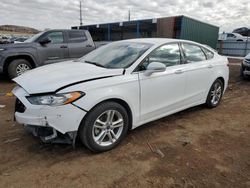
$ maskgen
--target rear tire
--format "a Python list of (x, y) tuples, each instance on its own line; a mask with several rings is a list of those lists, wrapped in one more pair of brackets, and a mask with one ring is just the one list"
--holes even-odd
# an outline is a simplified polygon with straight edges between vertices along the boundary
[(212, 85), (209, 91), (206, 102), (207, 107), (212, 108), (217, 107), (221, 101), (223, 95), (224, 87), (223, 83), (220, 79), (216, 79)]
[(128, 130), (129, 124), (129, 118), (126, 109), (121, 105), (115, 102), (109, 101), (108, 102), (104, 102), (98, 105), (91, 110), (87, 115), (83, 122), (82, 122), (78, 133), (83, 144), (93, 152), (104, 152), (112, 149), (116, 147), (123, 139), (126, 135)]
[(9, 78), (13, 79), (14, 78), (18, 76), (31, 69), (32, 69), (32, 66), (31, 65), (27, 60), (23, 59), (17, 59), (15, 60), (14, 60), (9, 64), (8, 69), (8, 74)]

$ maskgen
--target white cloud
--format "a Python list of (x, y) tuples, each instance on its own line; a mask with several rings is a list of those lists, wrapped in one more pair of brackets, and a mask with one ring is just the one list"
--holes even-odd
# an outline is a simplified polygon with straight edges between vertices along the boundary
[[(245, 26), (250, 27), (250, 5), (248, 0), (238, 0), (237, 3), (233, 0), (170, 0), (143, 0), (145, 1), (137, 0), (82, 0), (83, 10), (83, 20), (84, 24), (106, 23), (110, 22), (127, 20), (128, 10), (131, 9), (131, 19), (139, 19), (181, 15), (185, 15), (219, 26), (221, 30), (230, 31), (235, 28)], [(0, 25), (7, 24), (23, 25), (33, 27), (38, 29), (51, 28), (69, 28), (75, 25), (79, 25), (79, 0), (1, 0), (0, 9), (0, 13), (1, 17), (0, 21)]]

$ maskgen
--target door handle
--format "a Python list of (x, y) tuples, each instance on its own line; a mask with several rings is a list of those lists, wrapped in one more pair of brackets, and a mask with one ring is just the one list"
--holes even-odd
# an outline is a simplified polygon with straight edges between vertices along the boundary
[(208, 68), (213, 68), (213, 64), (212, 66), (211, 64), (206, 67)]
[(175, 74), (182, 74), (184, 72), (181, 70), (177, 70), (176, 69)]
[(61, 45), (63, 46), (60, 46), (60, 48), (69, 48), (65, 45)]

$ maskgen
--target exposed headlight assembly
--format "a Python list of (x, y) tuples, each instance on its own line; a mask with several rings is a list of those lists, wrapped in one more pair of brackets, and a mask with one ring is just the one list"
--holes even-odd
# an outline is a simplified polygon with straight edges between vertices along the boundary
[(244, 59), (243, 62), (244, 65), (249, 67), (250, 65), (250, 60), (246, 59)]
[(85, 95), (85, 93), (78, 91), (76, 92), (65, 93), (59, 94), (44, 95), (40, 96), (31, 96), (27, 97), (28, 101), (32, 104), (37, 105), (41, 105), (58, 106), (68, 104), (73, 102), (77, 100), (83, 96)]

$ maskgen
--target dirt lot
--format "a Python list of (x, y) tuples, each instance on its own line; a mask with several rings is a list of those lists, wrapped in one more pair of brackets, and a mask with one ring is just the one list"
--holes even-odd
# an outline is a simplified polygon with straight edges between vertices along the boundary
[[(239, 73), (239, 65), (230, 65), (230, 83), (222, 102), (220, 106), (214, 109), (208, 109), (202, 105), (148, 124), (130, 132), (121, 145), (112, 151), (100, 154), (94, 154), (83, 148), (79, 142), (75, 151), (70, 145), (45, 145), (24, 130), (22, 126), (12, 123), (14, 102), (14, 97), (0, 96), (0, 103), (7, 106), (0, 109), (0, 187), (96, 187), (215, 187), (250, 187), (250, 87), (250, 82), (241, 80)], [(0, 92), (9, 92), (14, 85), (0, 77)], [(164, 155), (164, 157), (151, 152), (147, 142), (154, 146), (157, 146)]]

